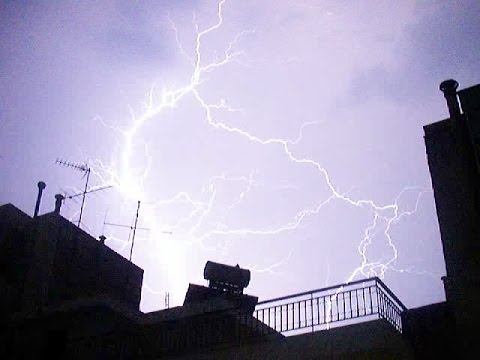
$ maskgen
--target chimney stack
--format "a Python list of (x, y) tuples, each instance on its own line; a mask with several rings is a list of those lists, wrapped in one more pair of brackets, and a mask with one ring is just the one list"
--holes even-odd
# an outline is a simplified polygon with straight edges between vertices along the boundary
[(106, 237), (104, 235), (100, 235), (99, 238), (101, 244), (105, 244)]
[(66, 198), (61, 194), (56, 194), (55, 197), (56, 201), (55, 204), (55, 208), (54, 212), (57, 214), (60, 214), (60, 210), (62, 205), (62, 201)]
[(43, 190), (44, 190), (46, 186), (45, 182), (41, 181), (39, 181), (37, 185), (38, 187), (38, 191), (36, 203), (34, 211), (34, 217), (35, 219), (38, 215), (41, 201)]
[(461, 115), (460, 110), (457, 94), (457, 89), (459, 85), (458, 82), (452, 79), (450, 79), (442, 82), (439, 87), (444, 94), (451, 119), (455, 121)]

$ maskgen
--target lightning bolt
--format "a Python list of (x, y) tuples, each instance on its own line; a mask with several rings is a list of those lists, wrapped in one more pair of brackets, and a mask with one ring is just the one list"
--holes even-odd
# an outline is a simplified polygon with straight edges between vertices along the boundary
[[(402, 189), (391, 204), (381, 205), (369, 199), (356, 199), (338, 190), (327, 170), (318, 160), (296, 154), (294, 147), (302, 142), (305, 128), (318, 125), (316, 121), (304, 123), (294, 139), (274, 138), (264, 138), (241, 128), (223, 122), (215, 115), (221, 111), (234, 112), (243, 111), (229, 105), (224, 98), (212, 103), (201, 92), (200, 86), (206, 79), (206, 75), (234, 62), (243, 67), (250, 62), (245, 52), (236, 49), (240, 38), (255, 31), (242, 31), (228, 44), (222, 53), (209, 62), (204, 60), (203, 48), (205, 39), (222, 28), (224, 23), (223, 10), (227, 0), (220, 0), (217, 5), (215, 23), (201, 30), (194, 16), (195, 40), (191, 56), (181, 42), (177, 27), (173, 21), (169, 20), (179, 51), (187, 60), (192, 70), (187, 82), (181, 86), (164, 87), (158, 92), (153, 85), (143, 103), (143, 110), (139, 115), (130, 110), (130, 125), (124, 128), (111, 125), (98, 118), (102, 125), (121, 135), (122, 144), (120, 153), (110, 165), (96, 159), (92, 165), (92, 171), (103, 185), (114, 185), (124, 199), (142, 201), (142, 217), (150, 229), (151, 249), (149, 256), (155, 257), (160, 255), (170, 281), (165, 290), (178, 296), (178, 302), (182, 292), (172, 284), (183, 284), (186, 278), (185, 246), (196, 245), (211, 252), (222, 248), (223, 253), (228, 252), (229, 240), (221, 241), (215, 246), (209, 246), (206, 241), (212, 238), (230, 239), (236, 236), (271, 236), (299, 229), (307, 218), (317, 215), (319, 211), (333, 201), (340, 201), (354, 207), (363, 209), (371, 214), (371, 221), (366, 227), (357, 248), (361, 263), (346, 278), (346, 283), (361, 277), (377, 276), (383, 278), (388, 270), (403, 271), (395, 268), (398, 252), (390, 232), (402, 219), (415, 213), (422, 195), (429, 190), (416, 187)], [(203, 111), (205, 124), (213, 129), (238, 136), (246, 142), (274, 148), (287, 161), (296, 166), (313, 168), (327, 188), (330, 195), (320, 200), (313, 206), (302, 209), (292, 216), (290, 221), (270, 228), (228, 227), (226, 219), (231, 210), (247, 198), (254, 187), (258, 185), (256, 168), (246, 175), (224, 173), (210, 179), (200, 194), (193, 195), (186, 191), (181, 191), (168, 199), (156, 199), (147, 192), (144, 185), (150, 174), (153, 159), (148, 144), (143, 143), (146, 164), (141, 170), (134, 164), (138, 155), (135, 150), (135, 145), (142, 142), (140, 132), (149, 122), (162, 122), (162, 114), (180, 106), (187, 97), (194, 99), (196, 104)], [(214, 224), (208, 224), (208, 219), (217, 203), (218, 191), (221, 184), (240, 183), (244, 185), (230, 204), (224, 210), (224, 215)], [(174, 204), (183, 204), (190, 208), (189, 212), (169, 224), (162, 224), (158, 216), (158, 209), (167, 208)], [(368, 251), (380, 233), (387, 242), (390, 252), (387, 259), (370, 259)], [(398, 202), (407, 190), (417, 193), (415, 207), (410, 210), (402, 210)], [(252, 271), (273, 273), (289, 261), (291, 253), (287, 258), (263, 267), (252, 265)], [(164, 240), (164, 229), (174, 229), (174, 237), (185, 241)], [(145, 289), (153, 293), (165, 293), (155, 290), (155, 286), (145, 283)]]

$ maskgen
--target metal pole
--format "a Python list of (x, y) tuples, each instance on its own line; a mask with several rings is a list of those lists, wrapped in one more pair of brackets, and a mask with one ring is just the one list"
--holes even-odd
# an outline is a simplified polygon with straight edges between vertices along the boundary
[(82, 198), (82, 203), (79, 216), (78, 225), (76, 226), (80, 227), (83, 210), (85, 201), (85, 197), (87, 193), (87, 191), (89, 180), (90, 172), (90, 168), (88, 168), (87, 171), (87, 177), (85, 185), (85, 187)]
[(129, 259), (131, 262), (133, 249), (134, 243), (136, 230), (138, 218), (140, 205), (140, 201), (138, 201), (136, 216), (133, 230), (132, 243), (130, 251), (130, 255)]

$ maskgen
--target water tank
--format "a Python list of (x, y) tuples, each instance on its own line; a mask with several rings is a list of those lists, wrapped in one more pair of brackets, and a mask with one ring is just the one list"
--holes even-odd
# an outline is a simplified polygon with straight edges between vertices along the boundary
[(241, 293), (245, 287), (247, 287), (250, 281), (250, 271), (246, 269), (243, 269), (238, 266), (231, 266), (210, 261), (208, 261), (205, 266), (204, 271), (204, 278), (209, 281), (209, 287), (214, 288), (221, 289), (226, 291), (239, 292)]

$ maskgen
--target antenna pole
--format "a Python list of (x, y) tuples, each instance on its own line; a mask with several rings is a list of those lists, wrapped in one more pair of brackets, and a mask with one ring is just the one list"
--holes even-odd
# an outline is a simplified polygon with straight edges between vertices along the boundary
[(80, 227), (82, 216), (85, 201), (85, 197), (87, 193), (88, 186), (90, 174), (91, 169), (89, 168), (88, 167), (86, 171), (87, 175), (84, 191), (83, 192), (82, 201), (79, 218), (77, 227)]
[(138, 218), (140, 206), (140, 201), (138, 201), (137, 209), (136, 214), (134, 226), (133, 231), (132, 242), (130, 251), (130, 255), (129, 259), (131, 263), (132, 257), (133, 248), (134, 244), (135, 236), (137, 225)]
[(170, 298), (169, 294), (170, 296), (169, 292), (166, 292), (165, 297), (165, 308), (169, 309), (169, 296)]

